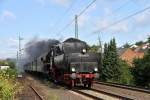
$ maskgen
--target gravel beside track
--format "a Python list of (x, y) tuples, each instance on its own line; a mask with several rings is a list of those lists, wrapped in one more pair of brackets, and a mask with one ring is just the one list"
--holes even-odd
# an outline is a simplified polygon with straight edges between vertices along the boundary
[(45, 100), (43, 98), (35, 88), (31, 85), (29, 87), (34, 91), (39, 98), (41, 100)]
[(42, 81), (31, 77), (32, 76), (27, 75), (27, 76), (23, 78), (18, 80), (22, 85), (24, 87), (22, 92), (17, 94), (16, 96), (16, 100), (41, 100), (38, 98), (34, 96), (37, 96), (29, 86), (29, 84), (35, 88), (43, 99), (44, 100), (93, 100), (89, 98), (79, 94), (71, 91), (71, 90), (66, 89), (66, 88), (59, 85), (56, 85), (50, 82), (48, 83), (46, 83)]
[(108, 82), (104, 82), (98, 81), (100, 82), (96, 81), (95, 83), (97, 84), (101, 84), (105, 85), (112, 86), (120, 88), (129, 89), (130, 90), (137, 91), (145, 93), (149, 93), (150, 95), (150, 89), (146, 88), (143, 88), (129, 85), (125, 85), (117, 83)]
[[(124, 89), (117, 87), (109, 86), (102, 84), (94, 84), (92, 88), (93, 89), (80, 88), (80, 86), (71, 90), (67, 89), (67, 88), (60, 85), (57, 85), (53, 83), (48, 81), (44, 81), (44, 79), (38, 79), (34, 77), (34, 78), (29, 75), (27, 75), (24, 77), (17, 80), (22, 84), (23, 88), (24, 87), (22, 92), (18, 93), (16, 96), (16, 100), (128, 100), (128, 98), (136, 100), (150, 100), (150, 94), (148, 93), (146, 94), (139, 91), (135, 91), (134, 94), (132, 89), (132, 91), (128, 89)], [(36, 93), (36, 90), (39, 95), (40, 93), (40, 98)], [(78, 91), (73, 91), (76, 89)], [(34, 90), (35, 88), (35, 92)], [(111, 95), (112, 94), (114, 95)]]
[(124, 96), (122, 97), (127, 97), (131, 99), (138, 100), (150, 100), (150, 93), (146, 92), (138, 91), (136, 91), (132, 89), (124, 88), (122, 86), (122, 88), (118, 86), (117, 88), (117, 86), (113, 86), (104, 84), (99, 84), (95, 83), (93, 86), (93, 89), (95, 89), (106, 92), (111, 93), (117, 95)]
[(79, 90), (78, 88), (77, 90), (75, 89), (72, 90), (78, 93), (86, 96), (91, 98), (95, 100), (122, 100), (122, 99), (112, 96), (102, 93), (101, 93), (91, 90), (87, 89), (89, 90), (85, 89)]
[(24, 79), (20, 78), (19, 77), (18, 81), (20, 84), (22, 88), (22, 91), (19, 91), (15, 97), (15, 100), (42, 100), (39, 96), (33, 89), (33, 87), (32, 89), (28, 82), (27, 83)]
[(102, 91), (99, 89), (100, 90), (96, 89), (92, 89), (91, 87), (91, 90), (102, 94), (106, 95), (110, 97), (112, 97), (118, 100), (118, 99), (121, 100), (133, 100), (133, 99), (120, 95), (108, 92)]

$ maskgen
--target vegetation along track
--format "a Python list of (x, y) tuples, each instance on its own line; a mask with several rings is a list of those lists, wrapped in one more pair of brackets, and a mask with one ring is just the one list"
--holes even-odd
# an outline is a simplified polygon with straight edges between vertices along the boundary
[(122, 97), (126, 97), (136, 100), (150, 100), (150, 90), (143, 88), (136, 87), (127, 85), (117, 84), (119, 83), (104, 82), (98, 82), (96, 81), (93, 86), (93, 90), (94, 89), (110, 93), (117, 95), (124, 96)]

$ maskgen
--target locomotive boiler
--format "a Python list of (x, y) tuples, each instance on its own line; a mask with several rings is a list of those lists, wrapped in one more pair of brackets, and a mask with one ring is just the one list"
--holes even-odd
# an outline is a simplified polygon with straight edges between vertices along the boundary
[(94, 53), (91, 53), (87, 52), (87, 45), (85, 42), (78, 39), (72, 38), (70, 38), (61, 43), (54, 45), (49, 48), (49, 52), (48, 52), (44, 54), (39, 57), (34, 61), (30, 63), (25, 66), (25, 70), (30, 71), (41, 72), (47, 74), (56, 82), (61, 82), (65, 83), (71, 87), (73, 87), (76, 85), (81, 84), (85, 86), (91, 87), (94, 79), (98, 78), (99, 77), (98, 54)]

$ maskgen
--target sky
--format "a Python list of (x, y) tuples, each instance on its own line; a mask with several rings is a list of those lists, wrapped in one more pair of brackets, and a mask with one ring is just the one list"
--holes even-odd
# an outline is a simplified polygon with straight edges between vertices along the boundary
[[(23, 49), (27, 42), (36, 37), (40, 40), (45, 39), (57, 39), (62, 41), (70, 37), (74, 37), (74, 22), (65, 29), (63, 28), (74, 19), (75, 15), (77, 15), (93, 0), (0, 0), (0, 58), (4, 59), (5, 58), (11, 58), (11, 57), (15, 58), (17, 53), (18, 47), (18, 38), (19, 34), (23, 39), (21, 42)], [(123, 18), (143, 9), (150, 6), (150, 0), (96, 0), (82, 15), (78, 17), (78, 27), (79, 39), (86, 41), (90, 45), (94, 44), (98, 44), (98, 35), (101, 39), (102, 43), (109, 42), (111, 38), (115, 37), (118, 46), (120, 46), (128, 42), (128, 43), (132, 44), (138, 41), (142, 40), (146, 40), (150, 33), (150, 9), (149, 9), (130, 18), (103, 30), (102, 29)]]

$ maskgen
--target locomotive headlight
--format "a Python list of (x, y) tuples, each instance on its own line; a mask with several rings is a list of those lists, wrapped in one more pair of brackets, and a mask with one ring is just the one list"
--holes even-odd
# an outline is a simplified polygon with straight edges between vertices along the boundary
[(75, 68), (73, 66), (71, 69), (72, 72), (75, 72)]
[(86, 49), (83, 49), (82, 52), (84, 55), (86, 53)]
[(98, 68), (94, 68), (94, 71), (97, 72), (98, 70)]

